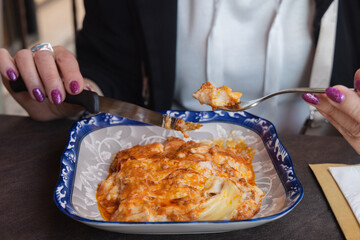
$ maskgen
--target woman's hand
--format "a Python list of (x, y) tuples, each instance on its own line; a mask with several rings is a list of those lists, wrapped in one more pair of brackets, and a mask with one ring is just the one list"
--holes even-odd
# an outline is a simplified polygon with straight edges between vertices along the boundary
[(355, 73), (354, 80), (354, 85), (357, 92), (355, 92), (343, 86), (339, 85), (332, 87), (326, 88), (326, 94), (304, 94), (303, 99), (315, 107), (344, 137), (355, 150), (360, 154), (360, 69)]
[[(44, 121), (75, 116), (81, 113), (84, 109), (77, 105), (68, 104), (63, 102), (67, 94), (78, 94), (84, 89), (84, 80), (80, 72), (76, 58), (71, 52), (60, 46), (55, 46), (54, 49), (55, 58), (50, 51), (38, 51), (34, 56), (30, 50), (25, 49), (21, 50), (12, 58), (6, 49), (0, 49), (0, 71), (4, 85), (17, 102), (29, 113), (30, 117), (36, 120)], [(9, 87), (9, 81), (16, 81), (19, 76), (21, 76), (29, 92), (22, 92), (16, 93)]]

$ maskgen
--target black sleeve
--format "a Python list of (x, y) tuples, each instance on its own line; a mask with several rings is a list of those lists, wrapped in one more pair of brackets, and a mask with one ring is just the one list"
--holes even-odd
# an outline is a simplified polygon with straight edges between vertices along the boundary
[(119, 99), (141, 105), (143, 104), (142, 94), (141, 59), (136, 37), (136, 27), (133, 20), (133, 10), (131, 0), (84, 0), (84, 4), (86, 13), (83, 23), (82, 30), (78, 32), (76, 43), (76, 51), (81, 73), (86, 77), (97, 83), (106, 96)]
[(348, 87), (354, 87), (354, 75), (356, 70), (360, 68), (360, 1), (351, 1), (339, 1), (339, 5), (337, 27), (335, 49), (332, 75), (331, 82), (332, 86), (337, 84), (344, 85)]

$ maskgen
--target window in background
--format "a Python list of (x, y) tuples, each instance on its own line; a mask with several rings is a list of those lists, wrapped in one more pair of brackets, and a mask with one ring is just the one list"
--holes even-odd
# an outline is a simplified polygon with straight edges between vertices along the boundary
[[(81, 22), (84, 15), (83, 0), (0, 0), (0, 4), (4, 9), (0, 12), (0, 16), (3, 20), (3, 25), (0, 20), (0, 36), (3, 41), (1, 47), (7, 48), (12, 55), (20, 49), (29, 47), (38, 42), (50, 42), (54, 46), (61, 45), (75, 53), (74, 32), (74, 6), (76, 6), (77, 23)], [(0, 83), (0, 113), (15, 115), (28, 115), (13, 99)], [(23, 12), (23, 17), (24, 21), (20, 21), (19, 13)], [(19, 2), (23, 7), (17, 8)], [(81, 28), (81, 23), (77, 25)], [(22, 25), (19, 23), (26, 23)], [(21, 34), (25, 32), (27, 34)]]
[(2, 46), (8, 49), (12, 53), (16, 52), (19, 49), (24, 48), (33, 43), (37, 41), (38, 37), (38, 33), (36, 13), (36, 8), (34, 0), (3, 0), (2, 6), (3, 20), (2, 26), (3, 42)]

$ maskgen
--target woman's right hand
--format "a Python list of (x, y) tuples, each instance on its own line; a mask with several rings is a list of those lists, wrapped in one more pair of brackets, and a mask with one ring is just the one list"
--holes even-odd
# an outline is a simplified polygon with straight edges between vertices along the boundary
[[(79, 106), (63, 102), (67, 94), (75, 95), (80, 93), (84, 88), (85, 83), (79, 69), (78, 63), (75, 57), (72, 53), (61, 46), (54, 46), (54, 55), (49, 51), (44, 50), (36, 52), (34, 55), (30, 50), (26, 49), (19, 50), (13, 58), (6, 49), (0, 48), (0, 71), (4, 85), (17, 102), (27, 111), (30, 117), (36, 120), (44, 121), (56, 119), (76, 116), (82, 113), (85, 109)], [(19, 76), (21, 76), (29, 92), (20, 92), (16, 93), (10, 88), (9, 81), (16, 81)]]

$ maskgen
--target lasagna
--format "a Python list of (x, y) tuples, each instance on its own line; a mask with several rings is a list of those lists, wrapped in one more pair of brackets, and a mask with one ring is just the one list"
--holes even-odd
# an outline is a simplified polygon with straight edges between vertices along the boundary
[(107, 178), (99, 184), (96, 196), (100, 212), (105, 220), (112, 221), (147, 222), (169, 221), (236, 220), (249, 219), (259, 212), (264, 193), (255, 183), (255, 177), (252, 165), (254, 150), (241, 141), (234, 140), (220, 141), (216, 144), (212, 141), (203, 142), (187, 141), (174, 137), (168, 137), (164, 143), (157, 142), (145, 145), (137, 145), (131, 148), (120, 151), (115, 155)]
[(198, 129), (203, 126), (202, 125), (198, 123), (185, 121), (183, 119), (177, 118), (179, 119), (168, 117), (170, 116), (166, 116), (164, 128), (167, 129), (171, 129), (179, 131), (183, 134), (185, 138), (188, 138), (189, 136), (190, 135), (186, 132)]
[(215, 87), (214, 85), (209, 82), (205, 82), (207, 83), (202, 84), (201, 88), (193, 94), (193, 97), (198, 100), (201, 104), (205, 104), (211, 106), (213, 110), (215, 110), (219, 107), (224, 107), (236, 105), (240, 100), (242, 93), (238, 92), (232, 92), (232, 89), (226, 86), (219, 87)]

